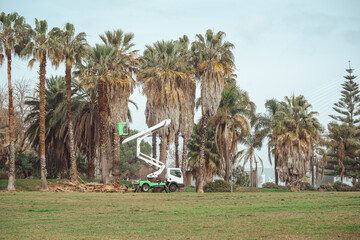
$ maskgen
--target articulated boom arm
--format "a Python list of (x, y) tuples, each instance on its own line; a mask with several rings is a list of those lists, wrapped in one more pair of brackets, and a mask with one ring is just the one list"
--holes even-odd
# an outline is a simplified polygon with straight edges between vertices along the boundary
[(165, 168), (165, 164), (145, 154), (140, 151), (140, 144), (142, 140), (153, 133), (161, 128), (165, 127), (170, 125), (171, 121), (171, 119), (167, 119), (155, 125), (148, 129), (138, 133), (123, 140), (122, 143), (123, 144), (132, 140), (137, 139), (137, 148), (136, 157), (144, 161), (151, 166), (156, 169), (158, 170), (154, 172), (147, 175), (148, 178), (156, 178), (162, 173)]

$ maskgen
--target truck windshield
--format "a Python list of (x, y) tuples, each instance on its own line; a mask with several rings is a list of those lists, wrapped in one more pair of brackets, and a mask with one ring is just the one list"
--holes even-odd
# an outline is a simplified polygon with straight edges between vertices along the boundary
[(181, 171), (177, 170), (170, 170), (170, 174), (177, 177), (181, 178)]

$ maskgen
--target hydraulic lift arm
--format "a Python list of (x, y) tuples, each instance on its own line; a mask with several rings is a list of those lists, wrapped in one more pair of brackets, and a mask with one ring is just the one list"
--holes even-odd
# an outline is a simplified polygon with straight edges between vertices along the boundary
[(154, 172), (147, 175), (147, 178), (156, 178), (162, 173), (165, 168), (165, 164), (145, 154), (140, 151), (140, 144), (142, 140), (153, 133), (162, 128), (170, 125), (171, 121), (171, 119), (167, 119), (155, 125), (148, 129), (138, 133), (123, 140), (122, 143), (123, 144), (135, 139), (137, 139), (137, 146), (136, 157), (144, 161), (151, 166), (156, 169), (158, 170)]

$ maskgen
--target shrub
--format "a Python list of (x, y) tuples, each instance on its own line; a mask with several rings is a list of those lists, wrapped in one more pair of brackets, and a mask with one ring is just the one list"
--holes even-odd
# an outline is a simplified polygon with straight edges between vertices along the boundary
[(233, 173), (234, 183), (242, 187), (246, 187), (250, 186), (250, 184), (249, 175), (246, 173), (244, 173), (241, 167), (237, 167)]
[(302, 182), (300, 186), (300, 188), (303, 192), (304, 190), (307, 191), (314, 191), (315, 189), (310, 183), (306, 182)]
[(352, 187), (352, 189), (351, 187), (352, 191), (360, 191), (360, 182), (356, 182)]
[(341, 191), (344, 192), (353, 190), (350, 188), (352, 187), (348, 185), (340, 182), (341, 181), (337, 181), (333, 184), (333, 188), (337, 191)]
[(27, 178), (31, 176), (39, 177), (40, 173), (37, 167), (39, 164), (39, 158), (35, 155), (37, 154), (30, 152), (32, 153), (17, 153), (16, 156), (15, 166), (16, 168), (16, 174), (18, 178)]
[(322, 184), (321, 186), (320, 184), (319, 190), (328, 191), (336, 191), (331, 184)]
[(262, 184), (262, 188), (273, 188), (278, 189), (279, 186), (274, 183), (270, 182), (265, 182), (267, 183)]
[(227, 182), (223, 180), (216, 180), (213, 182), (207, 183), (204, 187), (204, 192), (229, 192), (231, 191), (231, 187), (230, 183)]
[(284, 186), (276, 185), (275, 183), (269, 182), (265, 182), (267, 183), (262, 184), (262, 188), (278, 189), (287, 191), (291, 189), (290, 188), (289, 186)]

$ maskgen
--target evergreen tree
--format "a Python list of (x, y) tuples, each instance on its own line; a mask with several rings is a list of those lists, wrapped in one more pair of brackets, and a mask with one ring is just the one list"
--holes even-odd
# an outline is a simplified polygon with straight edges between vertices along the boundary
[(346, 79), (342, 86), (343, 90), (341, 92), (341, 97), (339, 101), (335, 103), (333, 109), (340, 115), (334, 116), (336, 115), (330, 115), (330, 117), (337, 121), (341, 123), (346, 123), (344, 124), (352, 125), (356, 124), (360, 122), (360, 95), (359, 84), (353, 80), (357, 77), (353, 75), (352, 76), (353, 70), (350, 65), (350, 60), (349, 63), (349, 69), (346, 69), (348, 75), (343, 77)]
[(327, 173), (340, 175), (342, 183), (343, 179), (343, 176), (352, 178), (354, 184), (358, 178), (360, 182), (360, 130), (358, 124), (360, 121), (360, 95), (359, 84), (353, 80), (357, 77), (351, 74), (354, 72), (351, 68), (349, 60), (349, 67), (347, 70), (348, 75), (343, 77), (346, 79), (342, 86), (341, 97), (339, 101), (335, 103), (333, 109), (340, 115), (331, 115), (329, 116), (338, 122), (333, 122), (328, 125), (329, 135), (329, 143), (328, 141), (329, 150), (328, 157), (329, 155), (328, 165), (325, 167), (331, 171)]

